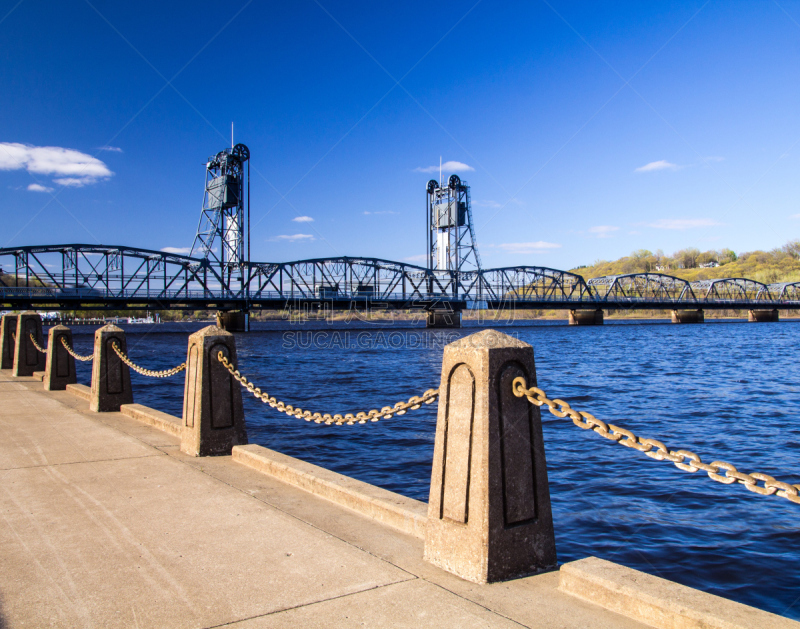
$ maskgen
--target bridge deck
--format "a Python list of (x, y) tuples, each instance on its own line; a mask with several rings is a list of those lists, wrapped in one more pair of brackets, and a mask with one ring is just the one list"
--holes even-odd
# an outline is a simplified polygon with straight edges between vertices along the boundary
[(230, 457), (193, 458), (180, 454), (177, 438), (117, 413), (89, 414), (87, 402), (64, 392), (45, 393), (33, 379), (12, 379), (7, 371), (0, 372), (0, 514), (0, 626), (206, 627), (235, 625), (242, 628), (303, 626), (318, 627), (387, 626), (424, 627), (642, 627), (639, 623), (558, 591), (558, 572), (489, 586), (475, 586), (422, 562), (422, 541), (390, 530), (360, 515), (235, 463)]
[(461, 310), (468, 307), (550, 309), (800, 309), (800, 282), (767, 284), (744, 278), (724, 278), (692, 282), (660, 273), (638, 273), (587, 279), (572, 272), (537, 266), (519, 266), (458, 272), (428, 268), (384, 259), (353, 257), (324, 258), (275, 263), (249, 262), (221, 274), (208, 260), (137, 248), (101, 245), (66, 244), (0, 248), (0, 308), (23, 309), (271, 309), (329, 307), (333, 309), (390, 308), (450, 309)]

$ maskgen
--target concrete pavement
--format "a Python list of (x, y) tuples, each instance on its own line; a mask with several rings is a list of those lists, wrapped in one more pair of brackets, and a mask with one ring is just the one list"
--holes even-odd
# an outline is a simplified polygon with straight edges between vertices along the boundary
[(424, 542), (224, 457), (195, 458), (180, 453), (179, 438), (119, 413), (90, 413), (86, 401), (66, 392), (43, 392), (41, 380), (11, 377), (6, 369), (0, 375), (0, 627), (234, 627), (245, 629), (284, 627), (552, 627), (634, 628), (648, 626), (560, 590), (558, 571), (491, 585), (472, 584), (422, 561)]

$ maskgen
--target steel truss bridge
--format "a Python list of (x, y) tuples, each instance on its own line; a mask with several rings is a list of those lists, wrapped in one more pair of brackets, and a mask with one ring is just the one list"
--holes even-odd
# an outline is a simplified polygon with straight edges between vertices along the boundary
[(642, 273), (585, 279), (579, 275), (543, 267), (523, 266), (463, 272), (441, 271), (382, 259), (341, 257), (278, 263), (246, 263), (227, 279), (206, 259), (130, 247), (75, 244), (0, 248), (0, 308), (87, 310), (111, 309), (270, 310), (317, 308), (360, 310), (383, 309), (461, 310), (470, 308), (523, 309), (800, 309), (800, 283), (766, 284), (747, 279), (731, 278), (690, 282), (664, 274)]

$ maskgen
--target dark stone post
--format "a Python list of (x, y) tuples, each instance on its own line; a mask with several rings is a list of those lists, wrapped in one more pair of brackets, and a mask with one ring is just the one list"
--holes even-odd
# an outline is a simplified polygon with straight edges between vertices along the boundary
[(12, 369), (15, 355), (17, 318), (19, 316), (15, 314), (7, 314), (2, 317), (0, 325), (0, 369)]
[(127, 347), (125, 333), (122, 329), (112, 324), (108, 324), (95, 332), (94, 343), (94, 355), (92, 369), (90, 410), (96, 412), (112, 412), (119, 411), (121, 405), (133, 403), (133, 399), (129, 367), (121, 360), (112, 347), (112, 342), (116, 341), (123, 353), (127, 355)]
[(17, 316), (16, 343), (12, 376), (31, 376), (36, 371), (43, 371), (45, 367), (45, 355), (38, 351), (31, 340), (30, 335), (34, 337), (39, 345), (43, 346), (42, 322), (40, 314), (32, 312), (24, 312)]
[(233, 445), (244, 445), (248, 443), (245, 425), (240, 385), (218, 359), (217, 355), (219, 351), (236, 366), (235, 336), (216, 326), (209, 326), (189, 336), (184, 399), (181, 452), (194, 456), (231, 455)]
[(513, 393), (512, 380), (522, 375), (529, 386), (536, 386), (536, 376), (532, 346), (499, 332), (486, 330), (447, 345), (444, 353), (424, 555), (426, 560), (465, 579), (478, 583), (500, 581), (555, 568), (556, 552), (540, 414), (539, 409)]
[(69, 327), (58, 325), (49, 329), (44, 382), (44, 389), (49, 391), (58, 390), (65, 390), (68, 384), (73, 384), (77, 382), (75, 364), (75, 359), (69, 353), (62, 343), (62, 338), (72, 348), (72, 333)]

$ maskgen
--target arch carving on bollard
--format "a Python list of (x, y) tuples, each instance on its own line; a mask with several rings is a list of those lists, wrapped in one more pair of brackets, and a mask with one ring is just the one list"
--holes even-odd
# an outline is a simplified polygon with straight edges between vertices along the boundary
[(35, 346), (31, 339), (31, 334), (39, 345), (43, 345), (42, 322), (40, 314), (32, 312), (22, 312), (17, 318), (15, 351), (12, 376), (30, 376), (37, 371), (43, 371), (45, 367), (45, 356)]
[(181, 451), (192, 456), (230, 455), (234, 445), (244, 445), (248, 443), (244, 419), (241, 390), (239, 384), (218, 359), (219, 352), (236, 365), (236, 352), (234, 335), (216, 326), (209, 326), (189, 336), (188, 341), (181, 442)]
[(533, 347), (514, 338), (492, 330), (485, 330), (445, 346), (425, 542), (425, 559), (437, 566), (475, 583), (500, 581), (551, 569), (556, 566), (556, 554), (540, 410), (513, 395), (512, 381), (519, 376), (535, 382)]

